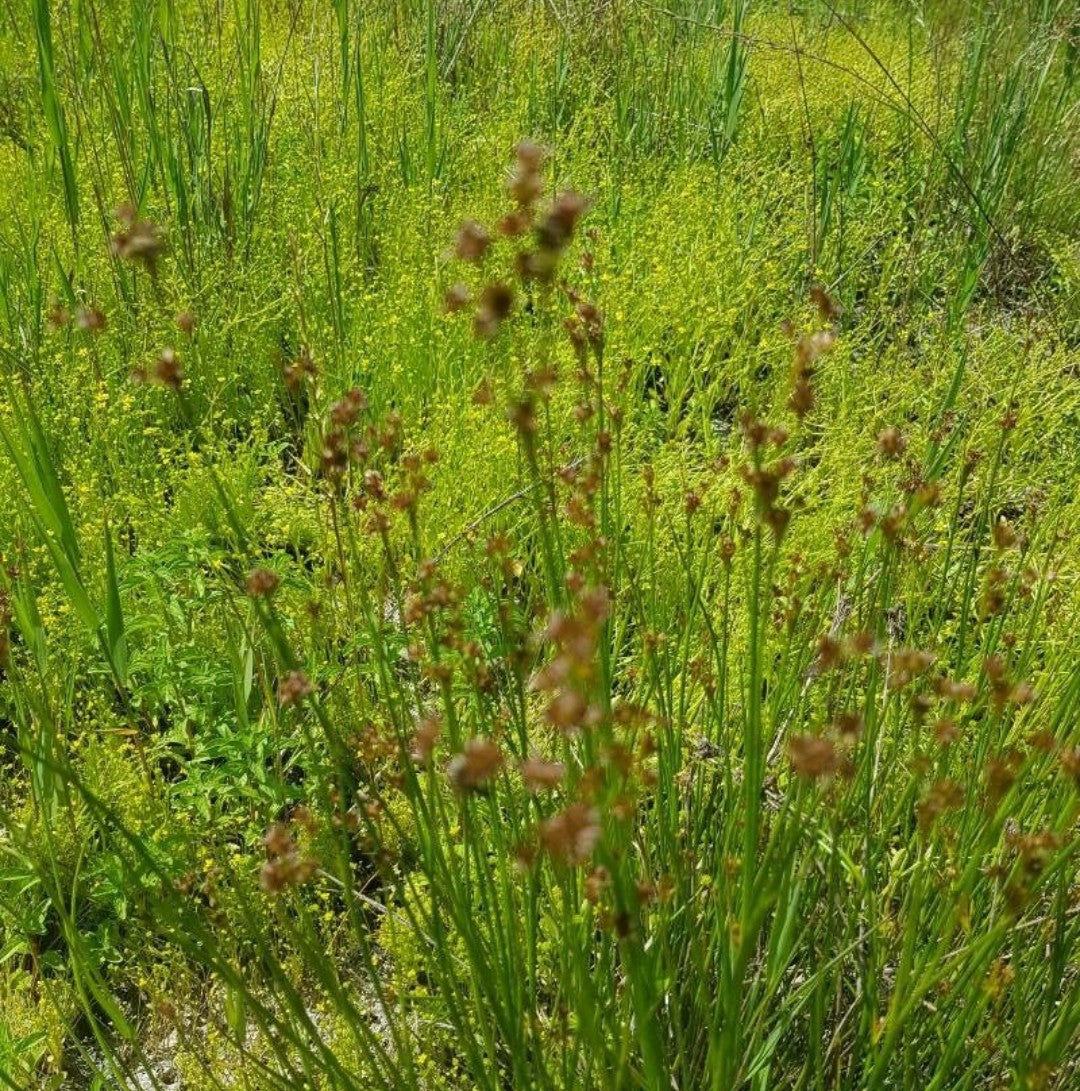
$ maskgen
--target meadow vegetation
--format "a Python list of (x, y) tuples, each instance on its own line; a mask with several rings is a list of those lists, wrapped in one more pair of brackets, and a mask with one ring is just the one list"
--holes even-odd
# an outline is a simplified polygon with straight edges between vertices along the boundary
[(713, 1089), (1073, 1089), (1079, 1088), (1080, 611), (1080, 18), (1070, 0), (806, 0), (798, 5), (740, 0), (14, 0), (0, 12), (0, 1086), (15, 1089)]

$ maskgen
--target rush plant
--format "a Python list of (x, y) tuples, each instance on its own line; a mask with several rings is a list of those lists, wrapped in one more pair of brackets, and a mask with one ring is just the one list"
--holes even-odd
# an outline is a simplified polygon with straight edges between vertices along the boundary
[(0, 151), (0, 554), (0, 1085), (13, 1088), (487, 1089), (1073, 1088), (1080, 1008), (1077, 606), (1076, 342), (1075, 31), (1067, 5), (1009, 5), (993, 12), (813, 4), (797, 14), (748, 4), (439, 6), (434, 4), (45, 4), (5, 15), (6, 82), (37, 95)]

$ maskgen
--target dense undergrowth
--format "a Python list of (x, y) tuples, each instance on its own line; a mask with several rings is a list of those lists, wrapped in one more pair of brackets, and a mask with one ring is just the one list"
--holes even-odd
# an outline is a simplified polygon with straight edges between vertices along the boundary
[(1080, 982), (1077, 485), (1080, 480), (1080, 25), (1069, 3), (785, 5), (734, 1), (512, 3), (32, 0), (0, 10), (0, 1078), (6, 1088), (972, 1088), (1076, 1088)]

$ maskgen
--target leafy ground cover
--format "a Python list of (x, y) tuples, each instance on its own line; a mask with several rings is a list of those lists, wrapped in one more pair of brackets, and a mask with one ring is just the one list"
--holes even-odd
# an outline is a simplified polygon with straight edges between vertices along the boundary
[(0, 1083), (10, 1088), (815, 1088), (1076, 1088), (1080, 985), (1077, 482), (1080, 475), (1080, 24), (1069, 2), (1020, 3), (468, 2), (31, 0), (0, 12)]

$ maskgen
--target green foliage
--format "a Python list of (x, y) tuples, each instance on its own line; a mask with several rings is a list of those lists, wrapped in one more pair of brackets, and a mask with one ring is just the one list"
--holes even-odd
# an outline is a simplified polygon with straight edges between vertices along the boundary
[(0, 1084), (11, 1087), (364, 1088), (1074, 1088), (1080, 1015), (1076, 623), (1080, 304), (1077, 29), (1071, 4), (706, 4), (379, 2), (32, 2), (0, 16)]

